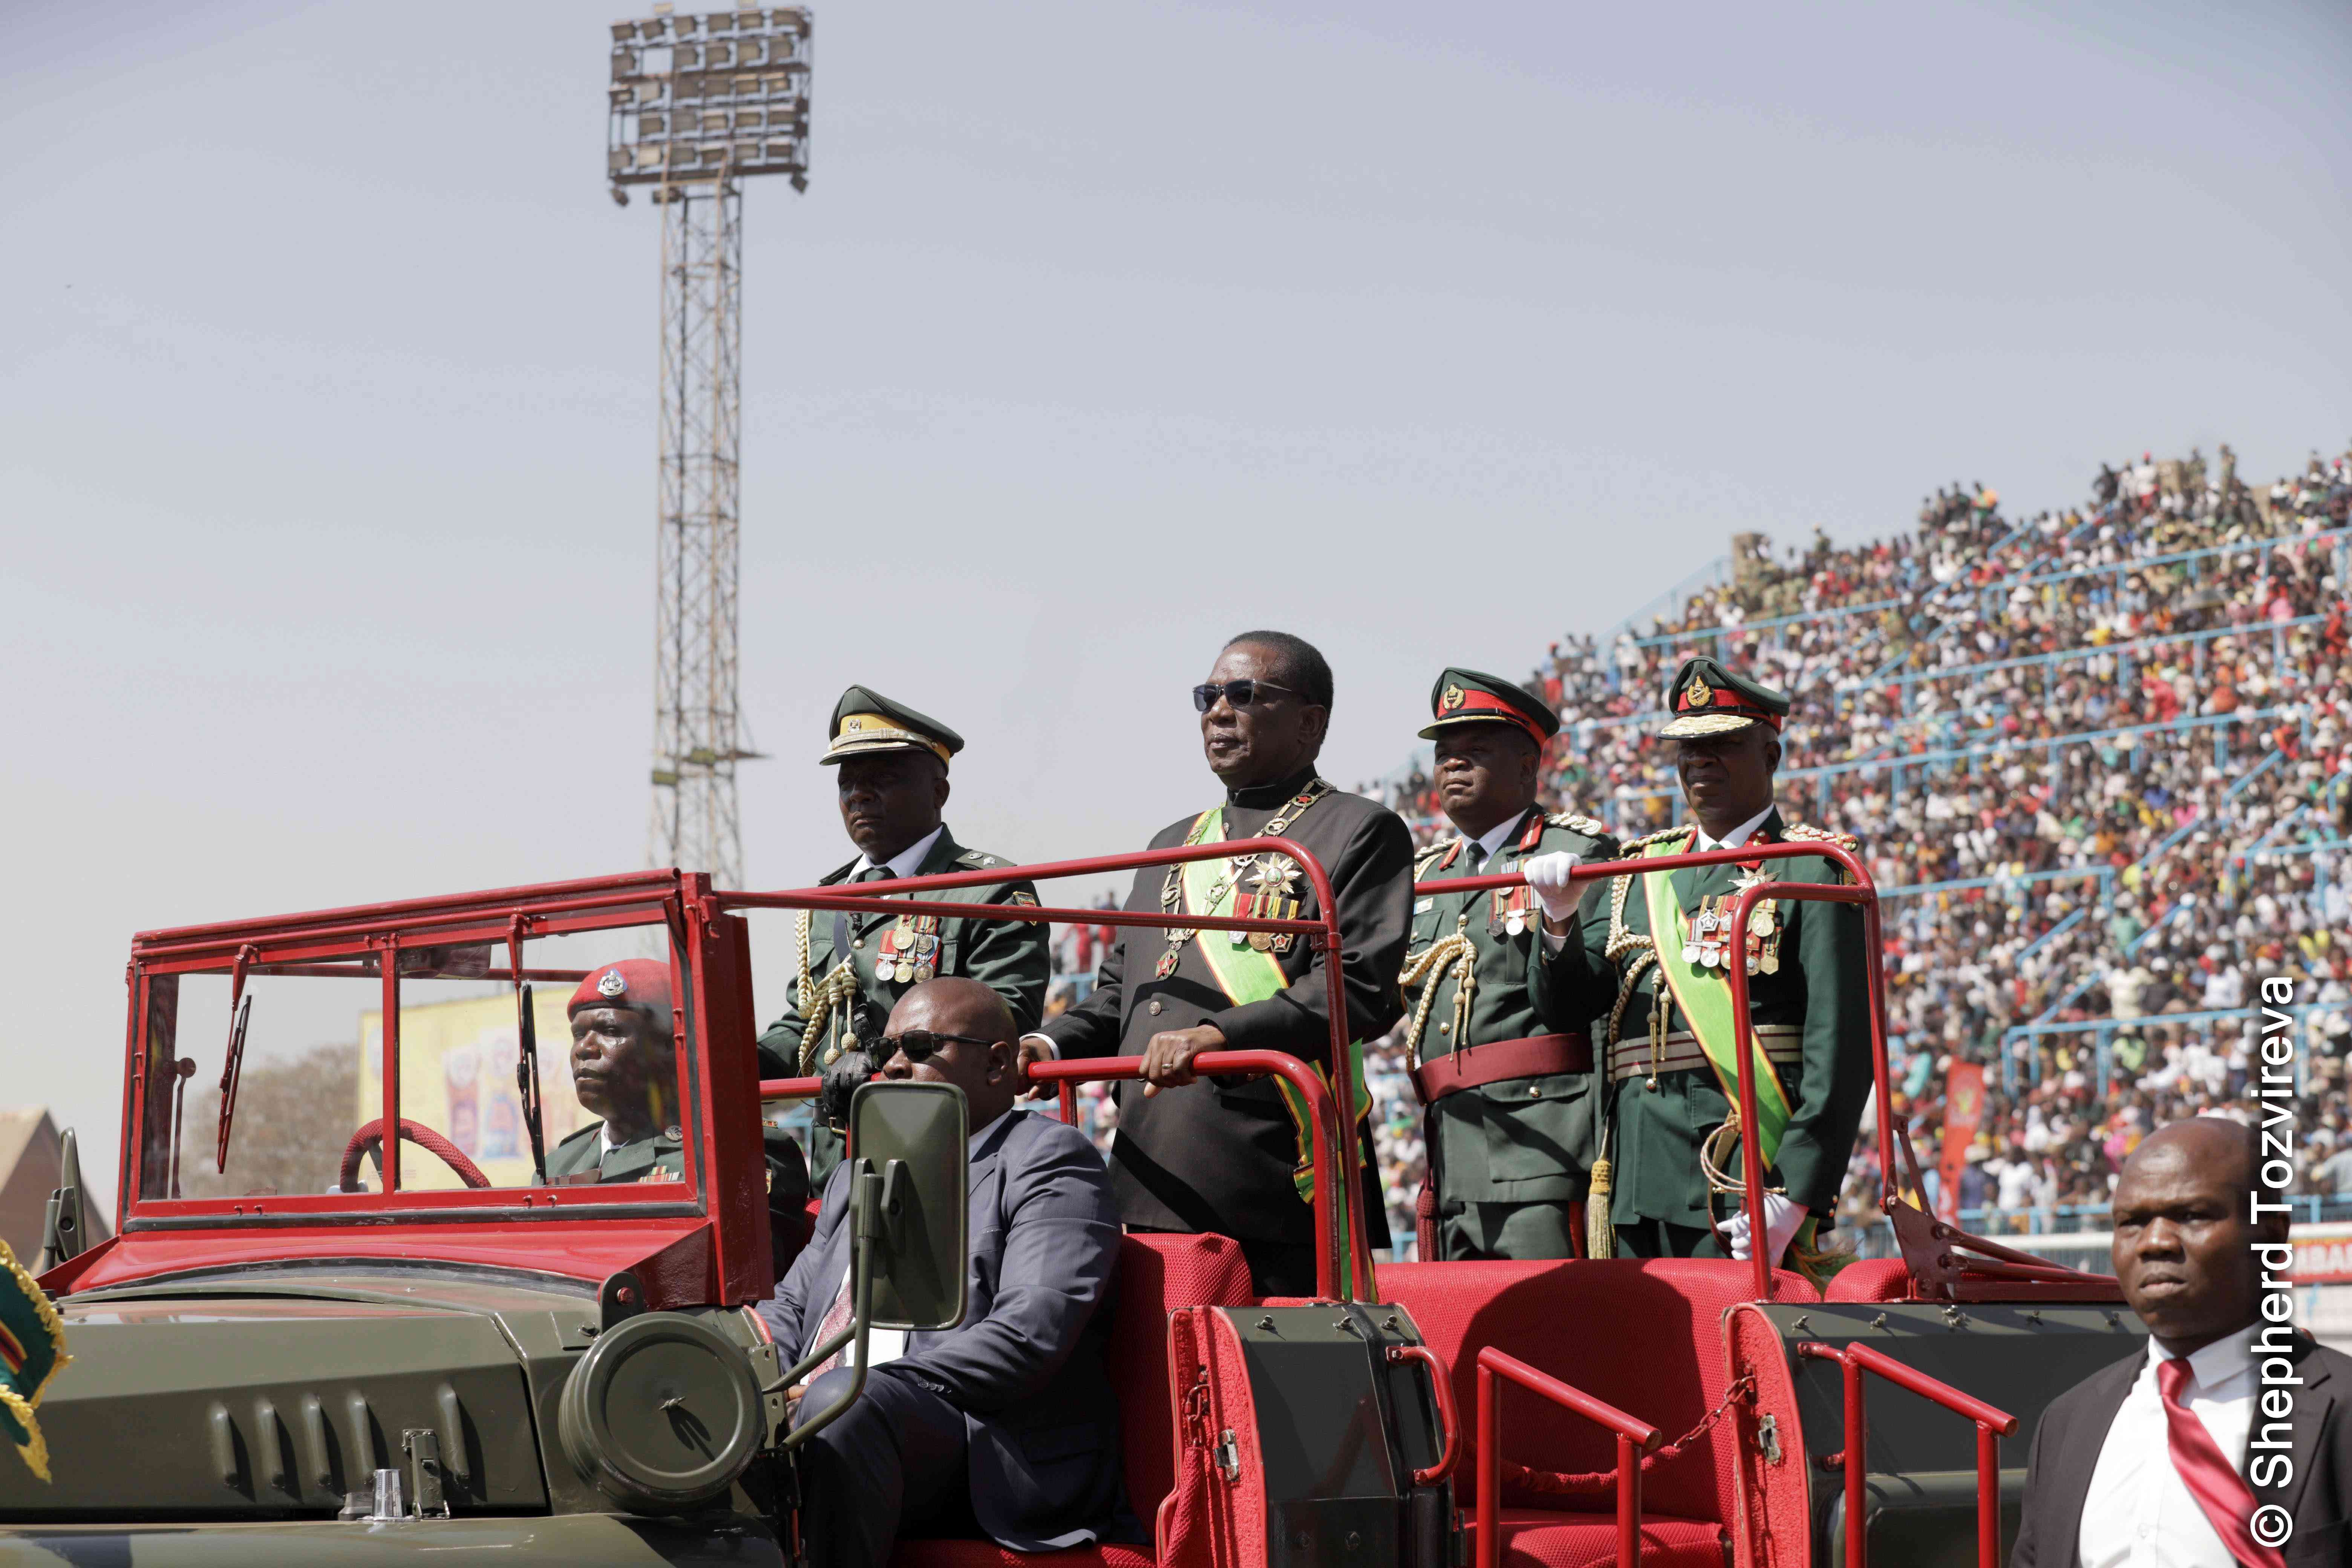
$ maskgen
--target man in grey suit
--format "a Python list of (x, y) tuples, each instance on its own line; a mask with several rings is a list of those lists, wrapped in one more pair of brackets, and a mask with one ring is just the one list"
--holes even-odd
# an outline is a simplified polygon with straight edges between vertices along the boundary
[(2352, 1361), (2300, 1335), (2285, 1319), (2288, 1226), (2283, 1213), (2255, 1211), (2254, 1201), (2277, 1199), (2256, 1184), (2263, 1154), (2254, 1133), (2234, 1121), (2203, 1117), (2161, 1128), (2126, 1160), (2113, 1198), (2113, 1265), (2127, 1302), (2148, 1327), (2149, 1348), (2094, 1374), (2053, 1401), (2035, 1431), (2012, 1568), (2115, 1568), (2153, 1563), (2168, 1568), (2280, 1568), (2352, 1562)]
[[(949, 976), (917, 984), (894, 1005), (881, 1046), (883, 1077), (957, 1084), (970, 1104), (969, 1304), (962, 1326), (940, 1332), (871, 1333), (869, 1377), (860, 1399), (801, 1450), (803, 1529), (818, 1562), (845, 1568), (883, 1568), (898, 1537), (986, 1537), (1017, 1551), (1040, 1552), (1141, 1537), (1122, 1494), (1119, 1420), (1101, 1353), (1110, 1321), (1104, 1310), (1120, 1237), (1103, 1159), (1082, 1133), (1051, 1118), (1017, 1111), (1017, 1025), (1000, 994), (977, 980)], [(786, 1359), (794, 1360), (848, 1321), (847, 1164), (829, 1180), (814, 1237), (761, 1312)], [(854, 1370), (835, 1358), (792, 1394), (795, 1409), (824, 1407), (845, 1392)]]

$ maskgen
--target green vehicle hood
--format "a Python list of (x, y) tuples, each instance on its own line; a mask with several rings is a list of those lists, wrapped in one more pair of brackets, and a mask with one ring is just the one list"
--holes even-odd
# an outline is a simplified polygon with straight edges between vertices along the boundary
[(45, 1485), (20, 1464), (0, 1462), (0, 1522), (333, 1518), (350, 1493), (371, 1488), (373, 1469), (401, 1466), (404, 1431), (436, 1432), (456, 1510), (541, 1511), (549, 1508), (532, 1385), (562, 1375), (597, 1319), (592, 1298), (527, 1276), (514, 1281), (398, 1271), (335, 1273), (289, 1270), (168, 1281), (72, 1295), (59, 1302), (71, 1361), (49, 1386), (40, 1410), (54, 1479)]
[(781, 1568), (782, 1556), (771, 1533), (756, 1521), (719, 1521), (688, 1524), (595, 1514), (535, 1518), (483, 1518), (385, 1524), (305, 1522), (152, 1526), (48, 1527), (0, 1525), (0, 1556), (30, 1568), (79, 1568), (97, 1563), (121, 1568), (268, 1568), (272, 1563), (313, 1568), (413, 1568), (430, 1552), (438, 1565), (486, 1558), (506, 1568), (580, 1568), (591, 1564), (654, 1568)]

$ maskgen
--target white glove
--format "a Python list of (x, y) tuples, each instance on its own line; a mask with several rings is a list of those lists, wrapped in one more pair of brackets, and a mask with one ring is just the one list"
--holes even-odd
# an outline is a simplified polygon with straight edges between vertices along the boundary
[[(1810, 1211), (1780, 1194), (1766, 1193), (1763, 1200), (1769, 1255), (1776, 1267)], [(1748, 1217), (1744, 1205), (1727, 1224), (1717, 1228), (1727, 1234), (1732, 1258), (1745, 1262), (1750, 1256)]]
[(1533, 889), (1547, 918), (1565, 923), (1573, 918), (1581, 891), (1570, 879), (1580, 859), (1573, 852), (1557, 851), (1525, 861), (1521, 868), (1526, 882)]

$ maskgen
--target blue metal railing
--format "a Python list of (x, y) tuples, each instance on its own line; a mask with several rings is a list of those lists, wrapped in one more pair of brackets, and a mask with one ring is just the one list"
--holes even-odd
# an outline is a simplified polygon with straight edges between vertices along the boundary
[[(2101, 978), (2101, 973), (2094, 968), (2025, 1025), (2012, 1026), (2003, 1035), (2002, 1071), (2004, 1089), (2013, 1087), (2013, 1065), (2009, 1047), (2013, 1040), (2031, 1036), (2085, 994)], [(2120, 874), (2125, 878), (2144, 871), (2211, 819), (2211, 813), (2201, 813), (2147, 850)], [(2196, 906), (2194, 899), (2185, 896), (2163, 910), (2121, 949), (2125, 959), (2134, 956), (2142, 945), (2176, 918)], [(2225, 806), (2284, 758), (2283, 751), (2273, 750), (2224, 790), (2221, 804)], [(2029, 1064), (2029, 1082), (2040, 1082), (2040, 1061), (2037, 1054)], [(2102, 1044), (2101, 1093), (2106, 1092), (2107, 1066)]]
[(2284, 534), (2151, 556), (2132, 557), (2115, 563), (2085, 566), (1982, 585), (1989, 589), (1997, 585), (2004, 592), (2023, 587), (2080, 580), (2095, 576), (2142, 573), (2156, 567), (2180, 564), (2200, 565), (2208, 560), (2248, 553), (2266, 553), (2285, 546), (2333, 542), (2340, 551), (2352, 537), (2352, 527), (2303, 533)]
[(1677, 632), (1664, 633), (1635, 639), (1635, 647), (1643, 648), (1682, 647), (1704, 639), (1719, 647), (1725, 638), (1751, 635), (1818, 620), (1836, 620), (1902, 607), (1904, 601), (1898, 598), (1867, 602), (1858, 605), (1830, 606), (1782, 616)]
[(1971, 679), (2014, 669), (2058, 666), (2111, 657), (2128, 666), (2149, 649), (2186, 644), (2201, 664), (2202, 645), (2226, 637), (2244, 640), (2266, 632), (2272, 636), (2273, 661), (2284, 662), (2284, 636), (2292, 629), (2323, 624), (2330, 617), (2315, 615), (2285, 620), (2162, 635), (2118, 643), (2094, 644), (2001, 659), (1932, 668), (1893, 676), (1885, 674), (1900, 658), (1868, 676), (1840, 682), (1832, 706), (1836, 711), (1864, 692), (1893, 688), (1903, 692), (1906, 714), (1916, 688), (1930, 682), (1966, 678)]
[[(2141, 740), (2158, 734), (2182, 733), (2202, 729), (2225, 730), (2231, 726), (2276, 719), (2298, 719), (2307, 734), (2311, 718), (2306, 705), (2292, 705), (2221, 714), (2186, 716), (2149, 723), (2045, 736), (2004, 737), (1965, 746), (1861, 758), (1780, 771), (1780, 780), (1811, 779), (1818, 783), (1816, 811), (1827, 814), (1830, 781), (1841, 775), (1944, 767), (2035, 751), (2054, 752), (2060, 748), (2116, 741), (2129, 742), (2128, 750), (2136, 752)], [(1680, 798), (1678, 788), (1621, 784), (1611, 792), (1610, 799), (1624, 802)], [(2217, 766), (2228, 762), (2227, 735), (2216, 735), (2215, 749)]]

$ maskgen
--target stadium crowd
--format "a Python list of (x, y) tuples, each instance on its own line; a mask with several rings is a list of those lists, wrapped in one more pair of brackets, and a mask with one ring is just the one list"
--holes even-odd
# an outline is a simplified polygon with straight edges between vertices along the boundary
[[(1667, 748), (1651, 740), (1660, 683), (1692, 653), (1714, 653), (1791, 692), (1781, 794), (1788, 815), (1856, 835), (1889, 901), (1887, 959), (1898, 1113), (1928, 1166), (1943, 1142), (1944, 1085), (1954, 1062), (1984, 1063), (1990, 1092), (1952, 1203), (1989, 1230), (2046, 1229), (2101, 1207), (2121, 1159), (2153, 1125), (2199, 1110), (2242, 1105), (2251, 1058), (2250, 1006), (2262, 976), (2292, 974), (2305, 1014), (2303, 1191), (2352, 1198), (2352, 1138), (2343, 1093), (2352, 973), (2340, 854), (2352, 768), (2352, 636), (2344, 588), (2352, 505), (2352, 451), (2259, 489), (2240, 481), (2228, 447), (2219, 458), (2103, 466), (2085, 505), (2011, 523), (1987, 486), (1954, 484), (1924, 500), (1916, 533), (1837, 549), (1823, 536), (1779, 556), (1760, 535), (1740, 535), (1724, 569), (1650, 627), (1558, 642), (1532, 678), (1567, 721), (1548, 781), (1553, 804), (1602, 817), (1628, 837), (1671, 823), (1679, 805)], [(1377, 1049), (1370, 1070), (1392, 1231), (1408, 1236), (1423, 1158), (1405, 1064)], [(1445, 834), (1417, 764), (1387, 789), (1424, 837)], [(1847, 1184), (1851, 1220), (1874, 1221), (1879, 1152), (1866, 1133)]]

